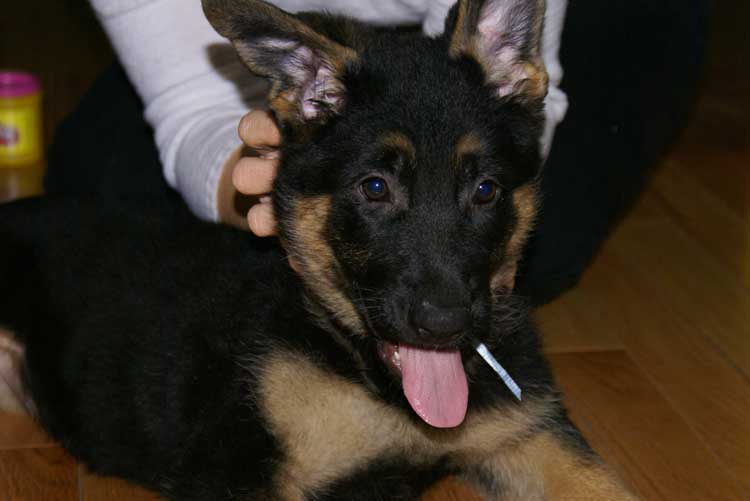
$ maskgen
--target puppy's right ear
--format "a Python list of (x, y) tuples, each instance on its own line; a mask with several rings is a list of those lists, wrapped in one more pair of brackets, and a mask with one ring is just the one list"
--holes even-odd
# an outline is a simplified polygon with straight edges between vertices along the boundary
[(318, 32), (298, 18), (260, 0), (201, 0), (207, 18), (217, 32), (231, 41), (243, 62), (255, 73), (269, 79), (272, 85), (269, 98), (270, 106), (282, 124), (296, 128), (304, 125), (323, 122), (332, 115), (340, 113), (346, 104), (346, 90), (342, 81), (343, 75), (357, 62), (357, 55), (355, 51), (336, 42)]

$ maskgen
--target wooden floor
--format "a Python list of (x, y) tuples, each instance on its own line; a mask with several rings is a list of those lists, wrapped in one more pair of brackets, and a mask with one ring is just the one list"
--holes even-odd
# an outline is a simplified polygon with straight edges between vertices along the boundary
[[(711, 55), (705, 88), (692, 122), (674, 151), (665, 159), (634, 210), (614, 232), (578, 287), (538, 313), (547, 348), (573, 418), (593, 445), (646, 500), (750, 500), (750, 120), (750, 45), (745, 24), (750, 17), (750, 4), (744, 0), (715, 1)], [(74, 104), (93, 77), (112, 57), (101, 33), (92, 29), (93, 19), (80, 2), (37, 1), (8, 3), (0, 20), (0, 66), (24, 67), (42, 75), (46, 92), (47, 141), (55, 124)], [(148, 500), (156, 497), (117, 481), (90, 477), (26, 418), (0, 414), (0, 500)], [(474, 499), (464, 488), (449, 482), (428, 494), (429, 501)], [(37, 22), (33, 37), (27, 26)], [(39, 3), (49, 9), (39, 15)]]

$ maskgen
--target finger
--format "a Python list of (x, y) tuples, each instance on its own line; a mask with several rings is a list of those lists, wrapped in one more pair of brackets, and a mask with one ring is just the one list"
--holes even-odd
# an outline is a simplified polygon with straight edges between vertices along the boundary
[(247, 195), (258, 195), (269, 193), (272, 189), (277, 170), (277, 161), (272, 159), (266, 159), (255, 157), (246, 157), (239, 160), (235, 166), (232, 176), (232, 181), (235, 188), (241, 193)]
[(250, 229), (255, 234), (260, 237), (265, 237), (277, 234), (276, 233), (276, 223), (272, 204), (268, 203), (261, 203), (255, 205), (249, 210), (247, 218)]
[(248, 146), (252, 148), (260, 149), (278, 147), (280, 140), (280, 133), (275, 123), (268, 112), (260, 110), (254, 110), (244, 116), (241, 120), (238, 129), (238, 133), (242, 141)]

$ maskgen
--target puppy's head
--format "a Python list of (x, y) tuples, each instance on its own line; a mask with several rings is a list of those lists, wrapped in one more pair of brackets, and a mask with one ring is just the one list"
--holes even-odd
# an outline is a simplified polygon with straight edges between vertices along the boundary
[[(263, 2), (248, 0), (203, 0), (205, 12), (217, 31), (231, 40), (247, 67), (272, 81), (270, 104), (284, 137), (281, 166), (275, 187), (275, 206), (281, 239), (296, 262), (310, 292), (338, 323), (353, 334), (378, 337), (387, 359), (400, 361), (408, 398), (407, 379), (428, 377), (425, 371), (460, 371), (460, 350), (470, 341), (499, 335), (490, 329), (493, 306), (512, 290), (518, 260), (534, 216), (536, 203), (534, 183), (540, 164), (539, 141), (543, 124), (542, 105), (548, 83), (539, 52), (544, 9), (544, 0), (460, 0), (450, 13), (443, 37), (429, 39), (416, 32), (367, 27), (352, 21), (309, 14), (293, 16)], [(446, 424), (434, 410), (415, 409), (429, 422)], [(461, 377), (444, 391), (461, 394)]]

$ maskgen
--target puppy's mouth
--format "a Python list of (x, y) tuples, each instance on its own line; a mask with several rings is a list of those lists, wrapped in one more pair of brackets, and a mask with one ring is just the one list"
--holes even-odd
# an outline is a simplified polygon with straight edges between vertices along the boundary
[(460, 425), (465, 417), (468, 405), (468, 384), (459, 349), (433, 349), (419, 347), (403, 343), (395, 344), (381, 340), (378, 345), (378, 351), (382, 360), (394, 373), (401, 376), (403, 391), (410, 405), (417, 415), (429, 425), (440, 428), (451, 428)]

